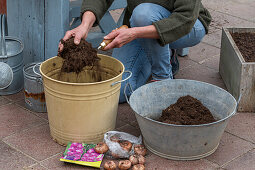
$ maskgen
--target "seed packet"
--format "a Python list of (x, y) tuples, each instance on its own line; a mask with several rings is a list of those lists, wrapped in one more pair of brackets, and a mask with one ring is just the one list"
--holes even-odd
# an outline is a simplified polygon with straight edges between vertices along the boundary
[(95, 152), (94, 147), (97, 145), (95, 144), (74, 143), (68, 143), (68, 144), (64, 153), (60, 160), (60, 161), (72, 163), (82, 165), (89, 166), (93, 167), (100, 168), (100, 166), (104, 156), (104, 154), (100, 154)]

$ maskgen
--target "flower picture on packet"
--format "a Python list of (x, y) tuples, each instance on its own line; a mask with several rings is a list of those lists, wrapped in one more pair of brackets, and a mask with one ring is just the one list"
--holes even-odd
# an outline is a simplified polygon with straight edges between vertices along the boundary
[(68, 144), (64, 153), (60, 160), (60, 161), (78, 164), (81, 165), (89, 166), (93, 167), (100, 168), (100, 166), (104, 156), (104, 154), (100, 154), (96, 152), (95, 153), (94, 147), (97, 145), (93, 144), (75, 143), (68, 143)]

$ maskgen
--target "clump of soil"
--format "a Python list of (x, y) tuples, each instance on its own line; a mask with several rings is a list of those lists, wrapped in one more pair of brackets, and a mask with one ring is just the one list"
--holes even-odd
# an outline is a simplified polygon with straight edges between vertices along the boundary
[(169, 107), (162, 111), (162, 115), (159, 119), (158, 121), (165, 123), (171, 124), (184, 125), (195, 125), (211, 123), (216, 121), (212, 115), (209, 109), (204, 106), (200, 101), (195, 98), (191, 96), (187, 95), (187, 96), (180, 97), (175, 104), (170, 105)]
[(58, 56), (64, 59), (63, 66), (62, 64), (61, 72), (68, 72), (66, 73), (72, 72), (76, 72), (77, 74), (81, 72), (85, 66), (92, 66), (92, 67), (101, 59), (97, 56), (97, 52), (93, 47), (92, 49), (92, 45), (85, 40), (83, 39), (82, 38), (79, 45), (74, 44), (74, 39), (73, 37), (65, 41), (62, 39), (61, 38), (61, 43), (62, 43), (64, 47), (63, 50), (58, 52)]
[(255, 62), (255, 50), (254, 46), (255, 40), (255, 33), (248, 32), (246, 33), (242, 33), (234, 32), (236, 33), (231, 33), (232, 37), (240, 51), (246, 62)]

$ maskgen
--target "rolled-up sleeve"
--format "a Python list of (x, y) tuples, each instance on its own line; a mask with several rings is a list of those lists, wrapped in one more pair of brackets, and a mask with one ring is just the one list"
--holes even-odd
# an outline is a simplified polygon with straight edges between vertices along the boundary
[(110, 6), (112, 4), (113, 0), (83, 0), (81, 8), (81, 18), (82, 20), (82, 16), (84, 12), (89, 11), (93, 12), (95, 14), (96, 18), (96, 20), (95, 25), (99, 24), (99, 22), (104, 15), (107, 10)]
[(198, 19), (201, 1), (202, 0), (176, 0), (174, 4), (174, 9), (169, 17), (155, 22), (153, 24), (156, 28), (157, 32), (158, 32), (160, 37), (159, 42), (162, 46), (170, 43), (175, 41), (176, 40), (189, 33), (194, 25), (197, 19)]

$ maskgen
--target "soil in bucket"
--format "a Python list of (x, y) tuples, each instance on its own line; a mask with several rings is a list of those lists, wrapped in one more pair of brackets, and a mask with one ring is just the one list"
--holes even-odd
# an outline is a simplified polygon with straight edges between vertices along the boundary
[(162, 111), (162, 116), (157, 120), (164, 123), (182, 125), (192, 125), (207, 124), (213, 122), (217, 121), (216, 120), (212, 115), (209, 109), (204, 106), (200, 101), (195, 98), (191, 96), (187, 95), (179, 98), (176, 103), (172, 104), (168, 107)]
[(255, 50), (254, 46), (255, 38), (255, 33), (251, 32), (243, 33), (234, 32), (236, 33), (231, 33), (232, 37), (240, 51), (246, 62), (255, 62)]
[(64, 46), (63, 50), (58, 52), (58, 56), (64, 59), (63, 66), (62, 64), (61, 72), (68, 72), (66, 73), (72, 72), (76, 72), (77, 74), (81, 72), (85, 66), (92, 66), (96, 65), (97, 61), (101, 59), (97, 56), (97, 52), (93, 47), (92, 49), (92, 45), (85, 40), (83, 39), (82, 38), (79, 45), (74, 44), (74, 37), (71, 38), (65, 41), (62, 39), (61, 38), (61, 42)]
[(58, 56), (62, 58), (63, 59), (63, 63), (59, 72), (51, 78), (66, 82), (77, 83), (90, 83), (99, 82), (108, 79), (112, 77), (102, 76), (104, 72), (101, 68), (99, 62), (100, 58), (97, 56), (97, 52), (92, 46), (90, 42), (89, 44), (86, 40), (82, 39), (78, 45), (74, 44), (74, 39), (73, 37), (65, 41), (62, 39), (60, 40), (63, 45), (63, 50), (58, 52)]

